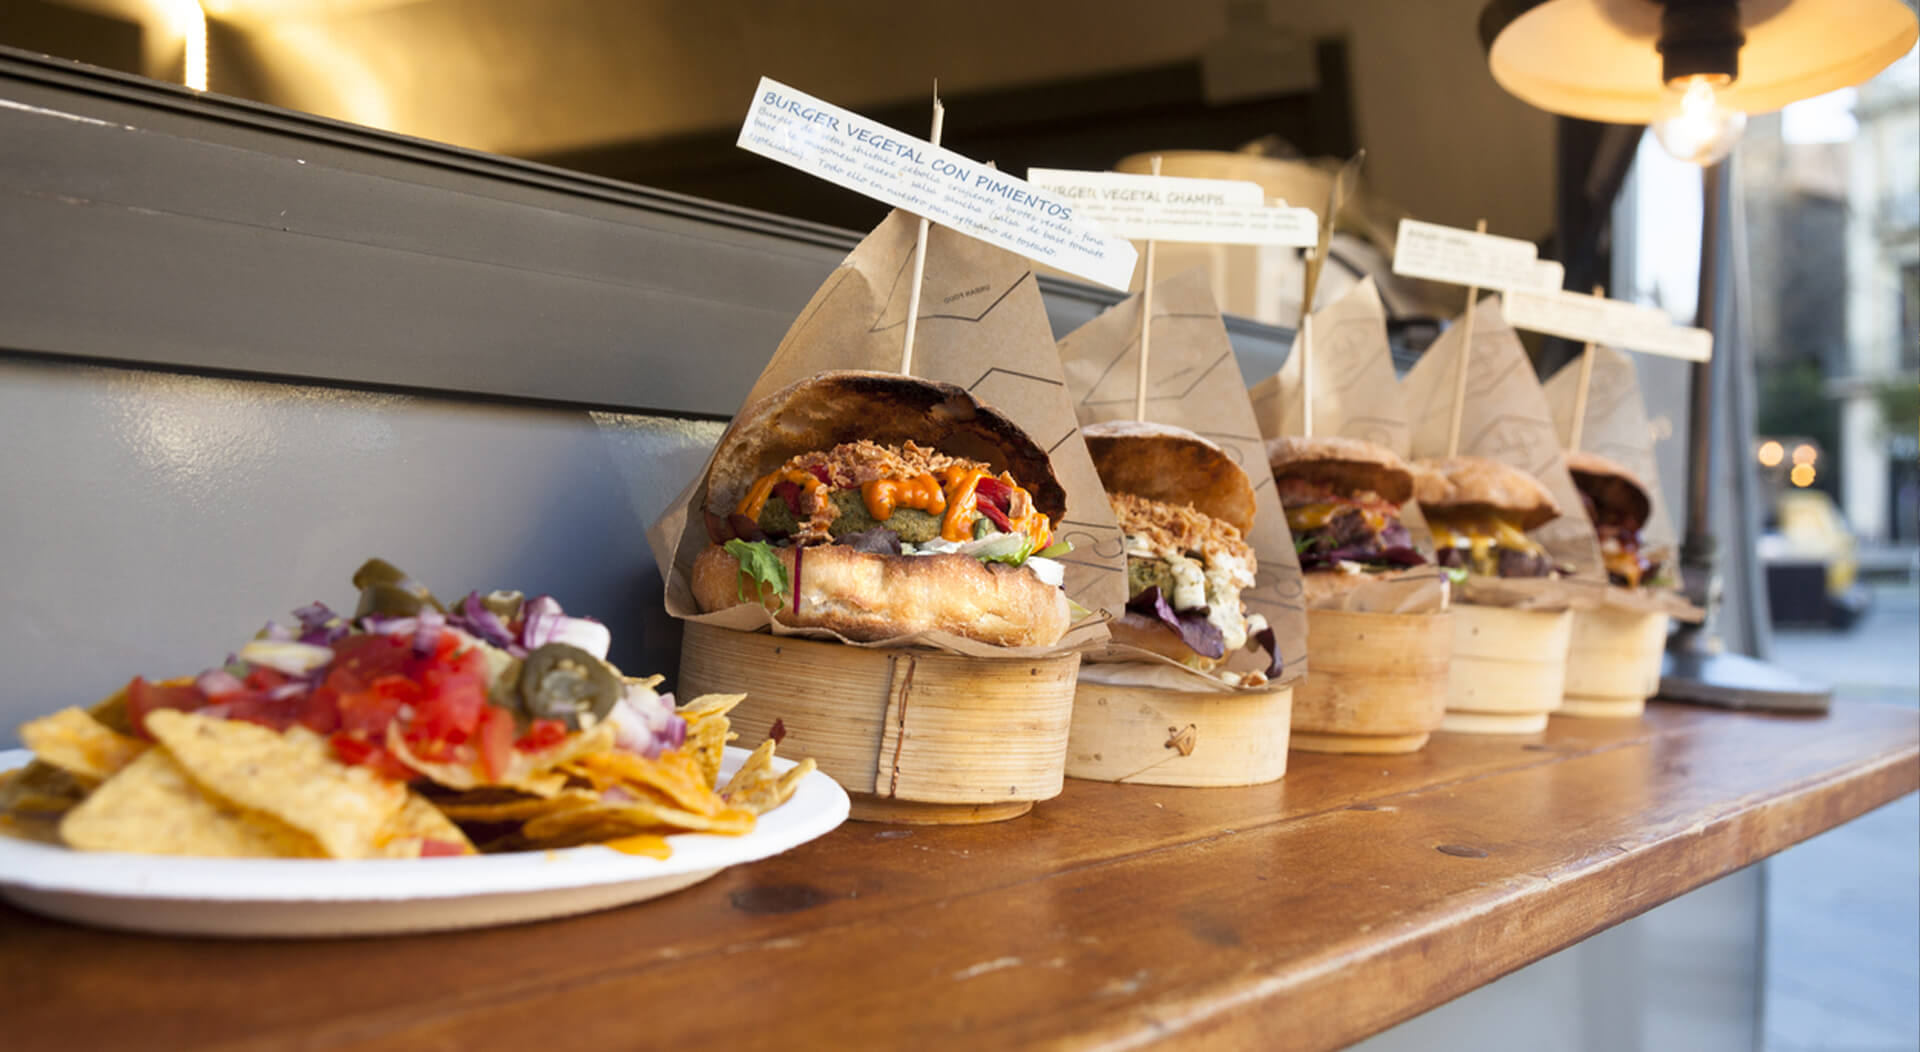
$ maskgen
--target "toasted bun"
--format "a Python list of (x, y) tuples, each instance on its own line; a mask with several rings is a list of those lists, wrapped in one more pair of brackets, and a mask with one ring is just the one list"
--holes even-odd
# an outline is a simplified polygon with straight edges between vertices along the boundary
[(896, 445), (909, 440), (952, 456), (970, 458), (1007, 472), (1032, 495), (1036, 507), (1058, 523), (1065, 513), (1065, 492), (1054, 474), (1047, 453), (1001, 412), (980, 403), (958, 386), (898, 374), (858, 371), (824, 372), (780, 390), (742, 410), (719, 443), (708, 478), (707, 509), (722, 515), (734, 508), (754, 481), (794, 456), (861, 439)]
[(1338, 436), (1283, 436), (1268, 440), (1266, 447), (1270, 468), (1276, 479), (1294, 478), (1331, 485), (1348, 494), (1357, 491), (1372, 491), (1395, 505), (1403, 503), (1413, 495), (1414, 478), (1406, 463), (1389, 448), (1361, 440)]
[(1525, 472), (1489, 458), (1462, 456), (1420, 462), (1446, 480), (1447, 488), (1443, 494), (1434, 486), (1431, 499), (1423, 492), (1420, 502), (1423, 508), (1444, 513), (1490, 512), (1511, 518), (1523, 529), (1533, 529), (1559, 516), (1560, 509), (1552, 496), (1540, 482)]
[[(899, 556), (863, 553), (841, 545), (807, 547), (801, 565), (797, 614), (790, 597), (770, 597), (765, 604), (780, 623), (794, 627), (823, 627), (854, 641), (867, 642), (927, 631), (940, 631), (999, 646), (1051, 646), (1068, 629), (1070, 614), (1064, 590), (1041, 581), (1031, 570), (986, 563), (965, 555)], [(691, 580), (695, 601), (704, 613), (742, 604), (739, 562), (720, 546), (706, 548), (695, 560)], [(795, 548), (775, 548), (791, 579), (794, 572)]]
[(1625, 511), (1635, 524), (1644, 524), (1650, 515), (1651, 505), (1648, 488), (1637, 476), (1616, 461), (1588, 452), (1567, 453), (1567, 462), (1575, 483), (1599, 508)]
[(1188, 430), (1167, 425), (1125, 420), (1086, 425), (1082, 431), (1102, 483), (1111, 492), (1122, 492), (1172, 505), (1188, 505), (1245, 533), (1251, 529), (1255, 516), (1255, 492), (1246, 471), (1216, 444)]
[(1115, 620), (1107, 624), (1114, 643), (1145, 650), (1181, 663), (1200, 671), (1209, 671), (1225, 660), (1204, 657), (1189, 648), (1176, 631), (1157, 621), (1148, 624), (1131, 622), (1127, 620)]

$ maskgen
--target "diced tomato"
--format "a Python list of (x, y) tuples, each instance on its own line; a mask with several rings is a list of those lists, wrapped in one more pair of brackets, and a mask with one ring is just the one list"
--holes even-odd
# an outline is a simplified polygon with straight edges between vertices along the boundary
[(549, 748), (565, 740), (569, 733), (564, 722), (554, 719), (535, 719), (525, 734), (515, 743), (515, 747), (521, 751), (534, 752)]
[(423, 838), (421, 845), (421, 857), (447, 857), (464, 855), (468, 853), (468, 849), (460, 843), (430, 838)]
[(825, 465), (816, 464), (809, 466), (808, 470), (824, 485), (831, 485), (831, 479), (828, 470)]
[(251, 667), (244, 681), (245, 685), (253, 691), (265, 694), (293, 680), (291, 677), (277, 670), (261, 665), (256, 665)]
[(324, 683), (312, 691), (304, 701), (298, 723), (319, 734), (330, 735), (341, 727), (341, 719), (338, 690)]
[(343, 693), (361, 690), (383, 675), (403, 674), (412, 655), (411, 639), (403, 637), (393, 637), (376, 634), (348, 635), (334, 645), (335, 657), (329, 669), (327, 682)]
[(147, 714), (162, 709), (171, 709), (183, 711), (195, 711), (207, 705), (210, 701), (193, 683), (169, 684), (151, 683), (136, 676), (127, 686), (127, 703), (129, 718), (137, 733), (146, 737), (145, 720)]
[(489, 780), (497, 781), (503, 777), (512, 761), (515, 724), (512, 715), (503, 709), (487, 706), (479, 729), (480, 759)]
[(411, 781), (421, 776), (398, 760), (382, 746), (368, 740), (360, 733), (343, 731), (332, 735), (329, 740), (337, 757), (343, 762), (352, 765), (366, 765), (383, 776), (400, 781)]

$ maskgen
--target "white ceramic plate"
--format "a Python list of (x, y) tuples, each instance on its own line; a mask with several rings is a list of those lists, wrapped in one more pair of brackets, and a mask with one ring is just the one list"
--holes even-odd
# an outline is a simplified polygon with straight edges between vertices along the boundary
[[(833, 779), (817, 771), (806, 777), (788, 803), (761, 817), (748, 835), (677, 834), (667, 838), (674, 850), (667, 860), (626, 855), (598, 846), (497, 855), (368, 861), (219, 859), (85, 852), (0, 835), (0, 898), (31, 912), (106, 927), (175, 934), (240, 937), (298, 937), (391, 934), (500, 925), (585, 913), (661, 896), (706, 879), (724, 868), (766, 858), (823, 835), (848, 818), (849, 798)], [(26, 750), (0, 751), (0, 771), (22, 766), (32, 758)], [(723, 764), (723, 780), (751, 754), (729, 746)], [(775, 759), (777, 769), (791, 768), (792, 761)]]

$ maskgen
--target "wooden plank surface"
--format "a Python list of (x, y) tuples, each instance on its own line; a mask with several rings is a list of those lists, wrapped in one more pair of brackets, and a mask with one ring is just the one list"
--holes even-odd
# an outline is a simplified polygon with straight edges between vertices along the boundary
[(1545, 735), (1513, 740), (1440, 734), (1426, 751), (1405, 757), (1295, 756), (1283, 782), (1249, 789), (1185, 790), (1077, 782), (1021, 820), (984, 827), (916, 828), (850, 824), (818, 842), (652, 903), (576, 919), (497, 930), (396, 939), (251, 943), (168, 939), (90, 931), (0, 908), (0, 1014), (8, 1048), (316, 1048), (903, 1047), (1335, 1047), (1386, 1027), (1920, 786), (1920, 713), (1844, 703), (1826, 718), (1761, 716), (1655, 704), (1643, 721), (1556, 721)]

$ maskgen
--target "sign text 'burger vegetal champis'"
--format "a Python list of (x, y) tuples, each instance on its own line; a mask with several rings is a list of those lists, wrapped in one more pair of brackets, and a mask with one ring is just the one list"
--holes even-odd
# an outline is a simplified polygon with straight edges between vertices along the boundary
[(1309, 246), (1317, 243), (1318, 219), (1311, 209), (1280, 205), (1269, 207), (1261, 185), (1248, 181), (1034, 168), (1027, 173), (1030, 183), (1074, 202), (1082, 217), (1098, 223), (1110, 232), (1130, 239), (1172, 242)]
[(1137, 255), (1131, 244), (1083, 218), (1074, 203), (980, 162), (885, 126), (763, 77), (737, 139), (738, 146), (1007, 250), (1111, 288), (1127, 288)]

